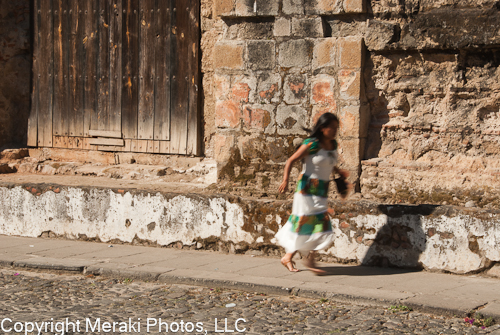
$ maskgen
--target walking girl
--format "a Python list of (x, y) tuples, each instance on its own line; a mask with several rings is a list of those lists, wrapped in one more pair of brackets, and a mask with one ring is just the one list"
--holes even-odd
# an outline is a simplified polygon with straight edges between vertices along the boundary
[(296, 190), (294, 196), (292, 213), (285, 225), (277, 232), (276, 237), (278, 243), (285, 248), (286, 254), (280, 261), (290, 272), (299, 272), (292, 259), (297, 251), (309, 253), (305, 258), (305, 266), (318, 276), (326, 273), (317, 267), (314, 259), (317, 250), (325, 249), (332, 243), (334, 236), (328, 212), (328, 192), (330, 177), (332, 170), (344, 179), (349, 176), (348, 171), (339, 169), (336, 165), (338, 158), (336, 138), (340, 121), (334, 114), (325, 113), (318, 120), (308, 137), (291, 157), (286, 161), (283, 180), (279, 188), (279, 193), (287, 192), (290, 172), (294, 163), (300, 160), (303, 162), (303, 169), (299, 177)]

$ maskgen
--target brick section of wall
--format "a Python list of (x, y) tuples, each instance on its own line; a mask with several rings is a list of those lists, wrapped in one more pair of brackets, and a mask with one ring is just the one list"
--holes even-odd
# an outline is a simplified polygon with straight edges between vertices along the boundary
[(214, 48), (214, 61), (216, 69), (241, 70), (245, 70), (246, 62), (245, 58), (246, 54), (246, 43), (239, 41), (224, 41), (216, 44)]
[[(325, 19), (318, 15), (343, 13), (348, 2), (320, 0), (284, 0), (272, 23), (269, 19), (254, 20), (240, 19), (227, 21), (227, 29), (223, 39), (216, 44), (214, 55), (215, 65), (214, 88), (216, 105), (215, 124), (220, 135), (234, 136), (235, 141), (223, 141), (227, 145), (234, 145), (225, 149), (237, 155), (230, 158), (224, 171), (232, 178), (241, 174), (248, 175), (252, 170), (256, 173), (271, 173), (267, 169), (285, 161), (307, 134), (304, 128), (311, 128), (322, 114), (328, 112), (336, 114), (342, 120), (338, 139), (345, 158), (341, 161), (342, 166), (352, 172), (352, 182), (358, 181), (360, 167), (361, 147), (366, 140), (369, 111), (364, 105), (362, 73), (364, 43), (361, 37), (324, 37)], [(275, 1), (267, 2), (266, 10), (258, 11), (263, 2), (235, 0), (234, 7), (226, 17), (243, 17), (264, 15), (276, 13)], [(259, 24), (267, 32), (260, 38), (244, 32)]]

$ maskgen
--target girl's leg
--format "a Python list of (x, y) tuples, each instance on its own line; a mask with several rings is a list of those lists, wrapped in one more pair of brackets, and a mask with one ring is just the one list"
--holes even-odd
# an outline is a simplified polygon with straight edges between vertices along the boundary
[(281, 260), (282, 265), (286, 267), (290, 272), (298, 272), (300, 271), (296, 268), (295, 267), (295, 263), (292, 259), (296, 252), (297, 251), (290, 253), (286, 253), (282, 259)]
[(326, 274), (326, 271), (322, 270), (316, 266), (315, 258), (316, 254), (316, 251), (310, 251), (307, 257), (305, 257), (304, 262), (307, 268), (308, 267), (314, 274), (318, 275), (322, 275)]

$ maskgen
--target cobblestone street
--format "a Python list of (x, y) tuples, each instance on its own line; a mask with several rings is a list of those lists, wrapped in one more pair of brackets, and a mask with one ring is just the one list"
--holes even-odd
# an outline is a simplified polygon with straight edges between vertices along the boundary
[(9, 270), (0, 270), (0, 320), (3, 334), (101, 334), (108, 333), (151, 334), (160, 333), (181, 333), (204, 334), (229, 332), (251, 334), (332, 334), (336, 333), (359, 334), (475, 334), (500, 332), (496, 325), (484, 329), (467, 326), (463, 319), (428, 315), (397, 308), (389, 309), (340, 304), (324, 300), (314, 300), (291, 297), (268, 296), (257, 292), (245, 292), (234, 290), (177, 285), (168, 285), (77, 275), (62, 275)]

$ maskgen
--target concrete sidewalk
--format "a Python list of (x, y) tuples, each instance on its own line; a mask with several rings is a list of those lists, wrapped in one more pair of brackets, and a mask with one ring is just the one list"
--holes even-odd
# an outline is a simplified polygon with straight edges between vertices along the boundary
[[(484, 315), (500, 319), (500, 280), (471, 275), (463, 276), (396, 269), (350, 266), (335, 264), (319, 264), (330, 273), (321, 277), (315, 276), (308, 270), (290, 274), (275, 258), (254, 257), (247, 255), (227, 255), (214, 252), (182, 250), (63, 240), (4, 236), (0, 236), (0, 264), (3, 268), (59, 270), (121, 278), (126, 278), (160, 282), (172, 284), (177, 283), (228, 288), (283, 295), (292, 294), (312, 298), (326, 298), (342, 302), (353, 302), (383, 306), (402, 304), (419, 311), (460, 316), (479, 308)], [(305, 269), (298, 261), (298, 268)]]

